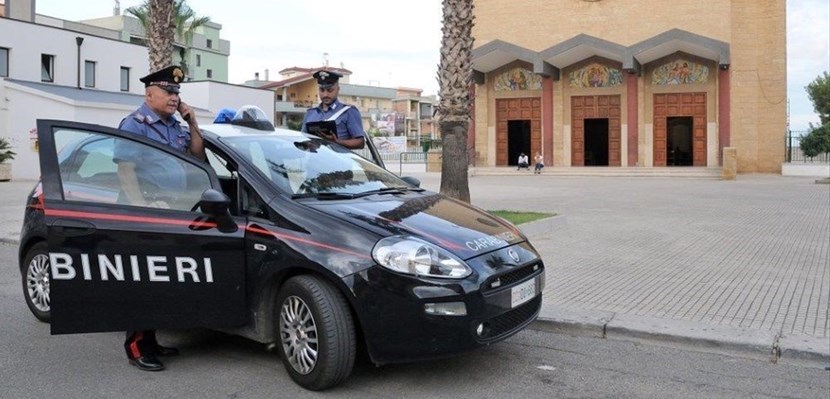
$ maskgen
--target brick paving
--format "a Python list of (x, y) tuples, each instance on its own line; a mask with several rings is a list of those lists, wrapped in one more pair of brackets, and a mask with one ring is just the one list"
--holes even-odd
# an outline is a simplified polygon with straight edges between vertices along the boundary
[[(544, 306), (598, 310), (631, 315), (771, 331), (778, 333), (830, 338), (830, 185), (814, 185), (814, 178), (787, 177), (764, 175), (742, 175), (735, 181), (699, 179), (519, 176), (478, 176), (471, 178), (471, 194), (474, 204), (487, 209), (505, 208), (553, 212), (565, 215), (567, 222), (546, 235), (530, 238), (548, 266)], [(437, 188), (439, 183), (426, 176), (424, 187)]]

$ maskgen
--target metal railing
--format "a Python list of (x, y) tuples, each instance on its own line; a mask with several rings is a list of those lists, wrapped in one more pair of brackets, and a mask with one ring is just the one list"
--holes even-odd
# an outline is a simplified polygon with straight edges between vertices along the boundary
[(809, 131), (791, 131), (793, 130), (787, 132), (785, 139), (785, 162), (792, 163), (792, 162), (811, 163), (826, 163), (830, 162), (830, 154), (826, 153), (818, 155), (814, 157), (809, 157), (804, 154), (800, 147), (801, 139), (809, 133)]

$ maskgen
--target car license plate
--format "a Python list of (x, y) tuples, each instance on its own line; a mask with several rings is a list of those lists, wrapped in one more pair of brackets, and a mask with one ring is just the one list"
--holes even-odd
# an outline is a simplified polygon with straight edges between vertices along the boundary
[(535, 277), (511, 289), (511, 308), (514, 308), (528, 301), (534, 297), (536, 293), (535, 288)]

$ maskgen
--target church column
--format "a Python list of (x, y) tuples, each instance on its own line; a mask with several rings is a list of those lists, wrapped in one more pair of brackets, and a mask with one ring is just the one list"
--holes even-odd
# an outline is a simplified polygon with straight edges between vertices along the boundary
[(544, 157), (544, 163), (549, 166), (553, 166), (553, 152), (554, 148), (553, 143), (553, 77), (549, 76), (543, 76), (542, 83), (541, 114), (542, 118), (543, 144), (542, 149)]
[(626, 74), (625, 78), (627, 89), (627, 125), (628, 129), (627, 136), (627, 144), (628, 166), (636, 166), (638, 163), (638, 132), (639, 125), (638, 116), (639, 112), (638, 95), (638, 76), (636, 72)]
[(731, 99), (730, 92), (730, 76), (728, 66), (721, 65), (718, 71), (718, 129), (719, 133), (718, 156), (718, 164), (723, 167), (723, 149), (730, 146), (730, 103)]

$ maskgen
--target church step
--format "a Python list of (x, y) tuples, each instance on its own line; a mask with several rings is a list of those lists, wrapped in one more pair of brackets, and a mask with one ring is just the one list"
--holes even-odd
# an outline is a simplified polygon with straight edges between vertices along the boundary
[[(558, 176), (592, 176), (615, 177), (665, 177), (719, 179), (722, 177), (722, 167), (717, 167), (545, 167), (541, 175)], [(514, 176), (533, 174), (533, 170), (518, 170), (514, 167), (470, 167), (470, 176)]]

